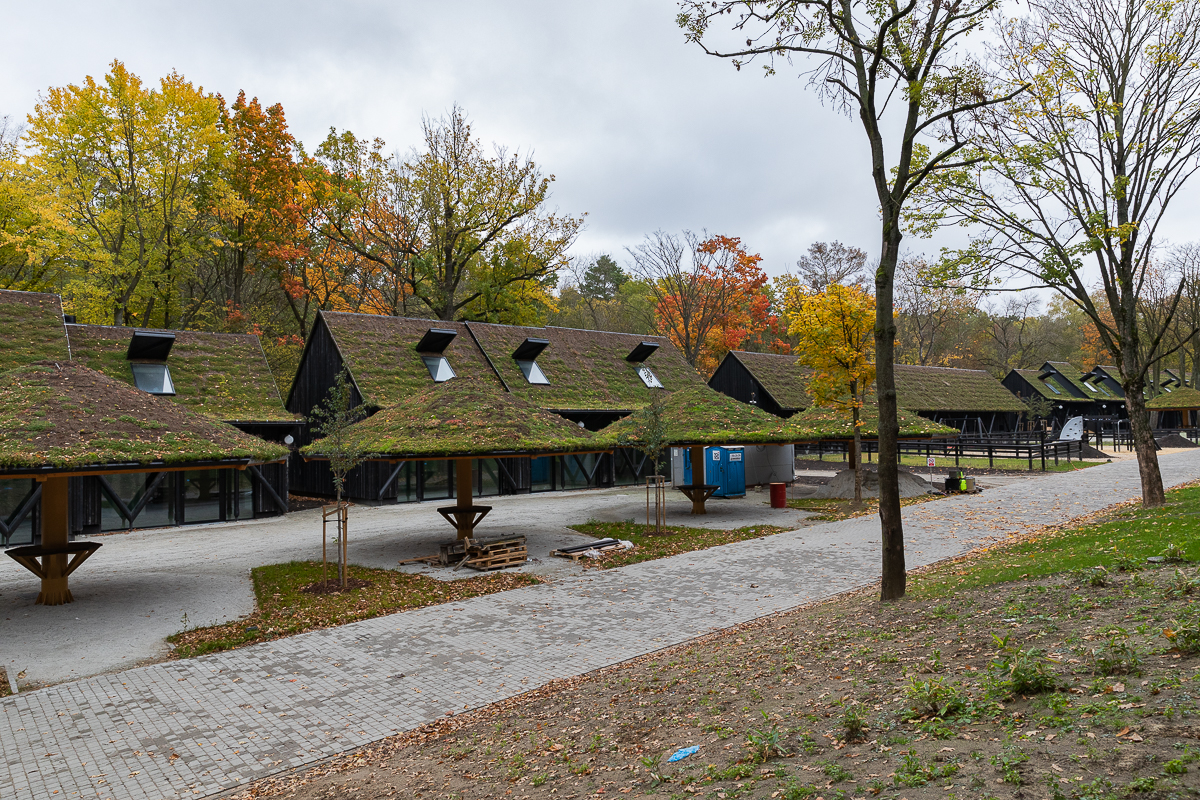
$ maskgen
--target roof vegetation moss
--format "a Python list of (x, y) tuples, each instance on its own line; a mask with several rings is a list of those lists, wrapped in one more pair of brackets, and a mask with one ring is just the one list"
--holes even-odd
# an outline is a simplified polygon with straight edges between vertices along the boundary
[(1179, 410), (1200, 409), (1200, 391), (1189, 387), (1179, 387), (1163, 393), (1147, 402), (1147, 408), (1153, 410)]
[(797, 411), (808, 407), (813, 403), (807, 392), (808, 381), (811, 375), (811, 369), (800, 364), (797, 356), (748, 352), (744, 351), (733, 351), (729, 355), (741, 362), (783, 410)]
[(0, 372), (41, 360), (65, 361), (70, 358), (60, 301), (57, 295), (40, 293), (0, 290), (0, 362)]
[[(458, 378), (429, 387), (401, 403), (381, 410), (352, 427), (351, 440), (372, 457), (410, 458), (440, 458), (503, 455), (568, 453), (605, 449), (605, 445), (593, 434), (556, 414), (542, 410), (500, 387), (495, 381)], [(322, 455), (322, 439), (302, 448), (304, 455)]]
[[(1040, 376), (1044, 373), (1040, 370), (1019, 369), (1012, 370), (1025, 379), (1028, 384), (1043, 397), (1056, 402), (1079, 403), (1091, 402), (1089, 398), (1075, 396), (1068, 387), (1064, 385), (1054, 375), (1043, 381)], [(1048, 382), (1060, 389), (1057, 393), (1047, 385)]]
[[(171, 400), (214, 419), (229, 421), (275, 422), (296, 420), (296, 416), (286, 411), (257, 336), (189, 331), (172, 331), (176, 338), (167, 360), (176, 394)], [(74, 359), (115, 379), (132, 384), (134, 375), (125, 354), (135, 328), (86, 325), (67, 325)]]
[(1023, 412), (1027, 407), (987, 371), (898, 364), (894, 366), (898, 403), (902, 408), (920, 411), (1010, 412)]
[[(792, 441), (849, 440), (854, 438), (852, 413), (848, 410), (825, 407), (812, 407), (786, 420), (786, 432)], [(901, 408), (897, 412), (900, 437), (914, 438), (958, 434), (957, 430), (925, 418)], [(868, 439), (877, 439), (879, 434), (878, 405), (867, 401), (860, 410), (860, 437)]]
[[(704, 386), (704, 381), (679, 350), (666, 337), (552, 327), (537, 328), (478, 323), (467, 323), (483, 350), (510, 390), (541, 408), (561, 410), (606, 410), (629, 411), (647, 406), (659, 390), (648, 388), (638, 375), (637, 365), (624, 360), (641, 341), (658, 343), (659, 347), (645, 362), (667, 391)], [(550, 343), (535, 359), (548, 381), (549, 385), (529, 384), (512, 354), (526, 338), (545, 339)]]
[(1102, 399), (1107, 400), (1116, 399), (1116, 395), (1112, 392), (1103, 383), (1096, 381), (1090, 383), (1097, 391), (1090, 391), (1082, 380), (1083, 371), (1067, 362), (1046, 362), (1056, 370), (1060, 379), (1068, 384), (1078, 393), (1089, 399)]
[(501, 386), (463, 323), (340, 312), (322, 312), (322, 317), (365, 403), (374, 408), (388, 408), (433, 387), (434, 383), (416, 346), (430, 328), (454, 330), (457, 334), (443, 352), (459, 379), (491, 382), (498, 391)]
[(236, 459), (260, 462), (286, 458), (287, 449), (241, 432), (231, 426), (201, 416), (163, 398), (153, 396), (77, 363), (42, 361), (0, 374), (0, 470), (20, 470), (53, 467), (67, 469), (111, 465), (178, 464)]
[[(667, 444), (676, 446), (786, 443), (791, 441), (784, 429), (785, 421), (758, 408), (735, 400), (702, 385), (665, 393), (657, 407)], [(635, 446), (649, 438), (653, 425), (654, 408), (646, 407), (604, 428), (601, 434), (610, 444)]]

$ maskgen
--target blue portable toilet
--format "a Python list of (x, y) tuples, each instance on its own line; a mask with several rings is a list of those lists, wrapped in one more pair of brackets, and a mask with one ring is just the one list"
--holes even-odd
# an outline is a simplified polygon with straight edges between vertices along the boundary
[[(744, 447), (714, 447), (705, 448), (705, 484), (719, 486), (712, 496), (719, 497), (741, 497), (745, 495), (745, 472)], [(692, 467), (690, 457), (690, 449), (684, 449), (684, 484), (692, 484)]]
[(745, 495), (745, 464), (743, 447), (713, 447), (710, 453), (706, 453), (706, 483), (720, 487), (712, 496), (723, 497), (741, 497)]

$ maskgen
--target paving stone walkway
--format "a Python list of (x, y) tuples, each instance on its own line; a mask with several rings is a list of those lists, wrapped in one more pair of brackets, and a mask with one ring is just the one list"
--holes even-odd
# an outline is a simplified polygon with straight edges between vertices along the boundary
[[(207, 796), (272, 773), (301, 766), (423, 724), (445, 714), (477, 707), (532, 689), (548, 681), (586, 672), (878, 580), (878, 522), (868, 517), (819, 526), (445, 606), (426, 608), (197, 659), (165, 663), (60, 685), (0, 701), (0, 797), (13, 800), (90, 797), (130, 800)], [(931, 563), (1012, 533), (1077, 516), (1138, 495), (1136, 463), (1121, 462), (905, 509), (908, 565)], [(1164, 456), (1164, 476), (1169, 485), (1200, 479), (1200, 452)]]

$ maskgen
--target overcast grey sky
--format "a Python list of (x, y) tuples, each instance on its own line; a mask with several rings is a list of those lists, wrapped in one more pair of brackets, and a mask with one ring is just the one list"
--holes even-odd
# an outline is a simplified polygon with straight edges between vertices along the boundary
[[(480, 139), (532, 152), (546, 171), (556, 175), (552, 203), (564, 212), (589, 214), (575, 252), (607, 251), (619, 255), (651, 230), (705, 229), (741, 238), (772, 275), (788, 270), (812, 241), (837, 239), (877, 252), (876, 202), (868, 179), (865, 140), (857, 123), (821, 106), (794, 69), (765, 80), (756, 66), (739, 73), (729, 64), (684, 43), (672, 0), (493, 0), (293, 2), (43, 2), (9, 12), (1, 55), (0, 112), (22, 120), (45, 88), (102, 76), (111, 60), (118, 58), (149, 83), (174, 68), (195, 83), (232, 99), (240, 88), (267, 104), (282, 102), (293, 132), (311, 149), (334, 127), (385, 140), (401, 152), (419, 144), (421, 114), (440, 115), (456, 101), (466, 109)], [(1200, 190), (1193, 186), (1164, 233), (1176, 241), (1189, 240)], [(936, 249), (930, 242), (907, 240), (909, 250)]]

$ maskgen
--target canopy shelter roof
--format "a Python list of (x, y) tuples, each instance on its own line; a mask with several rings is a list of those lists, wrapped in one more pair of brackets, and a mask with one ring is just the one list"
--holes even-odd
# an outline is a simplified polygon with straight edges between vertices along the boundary
[[(667, 337), (553, 327), (536, 328), (471, 322), (467, 325), (498, 375), (509, 390), (541, 408), (562, 411), (631, 411), (646, 406), (660, 389), (648, 387), (638, 369), (646, 366), (666, 391), (702, 386), (704, 381)], [(534, 360), (546, 383), (533, 382), (525, 373), (528, 367), (520, 362)], [(525, 343), (540, 343), (540, 349), (536, 350)]]
[[(138, 385), (133, 371), (141, 365), (166, 364), (174, 394), (169, 396), (172, 401), (213, 419), (232, 422), (295, 422), (299, 418), (286, 410), (257, 335), (185, 331), (161, 331), (126, 327), (68, 324), (66, 328), (73, 358), (80, 363), (124, 383)], [(152, 341), (150, 346), (137, 346), (143, 340)]]
[(898, 402), (901, 408), (922, 412), (954, 411), (959, 412), (1021, 412), (1026, 410), (1025, 405), (988, 372), (979, 370), (895, 364), (894, 369)]
[(64, 328), (64, 320), (59, 295), (41, 293), (0, 290), (0, 372), (40, 360), (67, 361), (71, 356)]
[(0, 474), (40, 475), (81, 471), (99, 472), (178, 467), (190, 464), (221, 466), (277, 461), (287, 456), (287, 449), (243, 433), (228, 425), (205, 418), (165, 398), (154, 396), (74, 362), (41, 361), (0, 374)]
[[(438, 459), (576, 453), (607, 449), (604, 440), (559, 416), (541, 409), (484, 378), (459, 378), (434, 385), (353, 425), (352, 439), (373, 459)], [(322, 439), (302, 448), (302, 454), (318, 457), (322, 455)]]
[(1189, 387), (1179, 387), (1163, 393), (1147, 402), (1146, 407), (1150, 410), (1200, 410), (1200, 391)]
[[(753, 444), (785, 444), (793, 441), (785, 430), (785, 421), (757, 408), (730, 398), (702, 385), (665, 393), (658, 408), (667, 444), (675, 446), (743, 445)], [(652, 436), (653, 407), (646, 407), (604, 429), (601, 433), (612, 445), (634, 446)]]
[[(853, 422), (851, 412), (847, 410), (825, 407), (812, 407), (788, 419), (785, 431), (789, 437), (789, 441), (851, 440), (854, 436)], [(897, 412), (900, 438), (925, 438), (935, 436), (959, 434), (957, 430), (940, 424), (901, 408)], [(860, 437), (864, 439), (877, 439), (879, 434), (878, 404), (869, 400), (860, 409)]]

